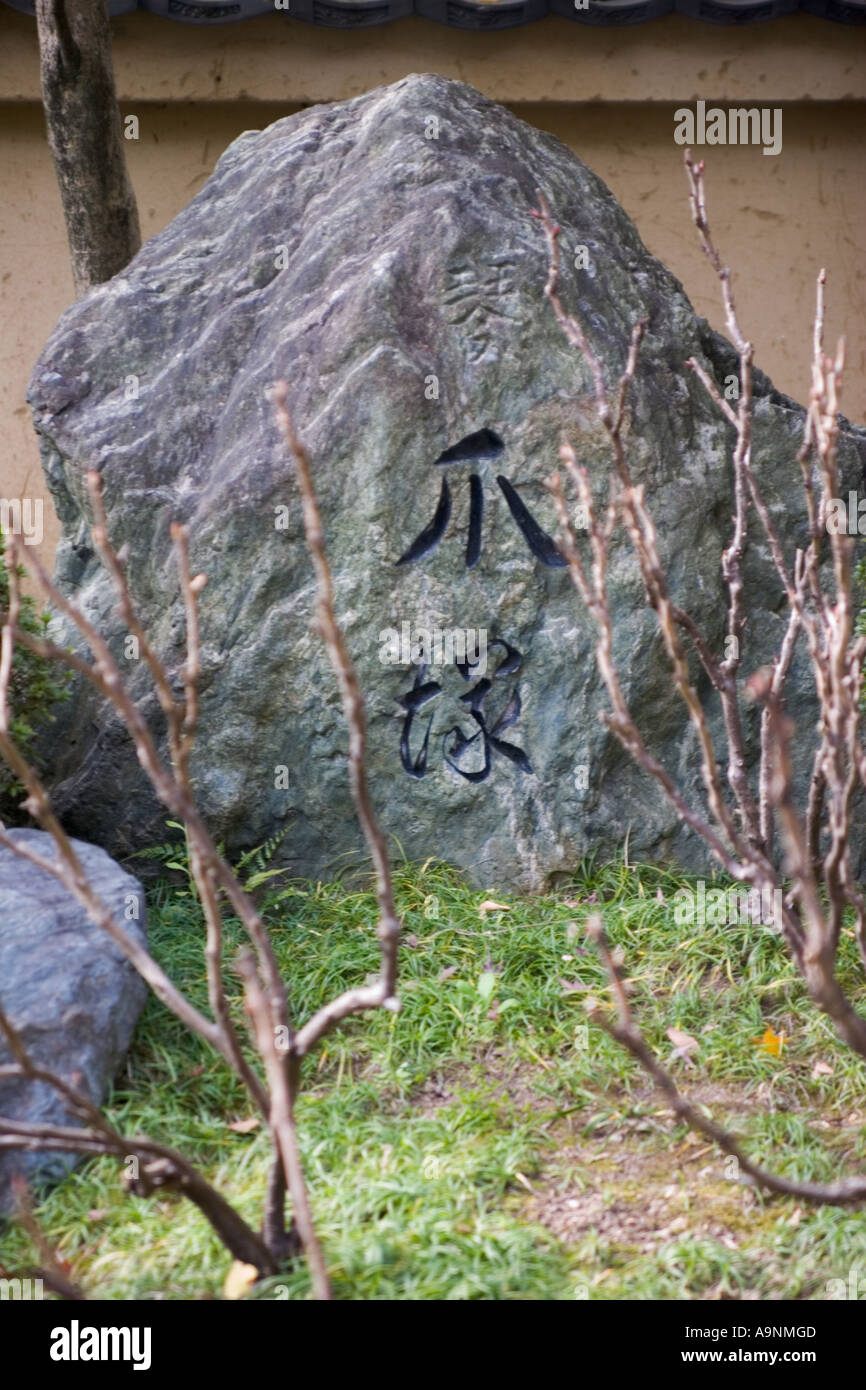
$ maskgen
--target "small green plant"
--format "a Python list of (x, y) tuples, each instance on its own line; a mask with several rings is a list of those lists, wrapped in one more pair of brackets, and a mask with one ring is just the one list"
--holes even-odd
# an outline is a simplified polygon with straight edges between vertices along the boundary
[[(175, 887), (176, 897), (198, 900), (198, 891), (191, 865), (189, 848), (184, 827), (180, 822), (169, 820), (165, 824), (168, 829), (178, 832), (178, 838), (160, 845), (149, 846), (130, 856), (158, 863), (162, 870), (182, 874), (187, 882)], [(253, 893), (272, 879), (290, 872), (287, 868), (269, 867), (270, 861), (289, 831), (289, 827), (268, 838), (262, 845), (247, 851), (231, 866), (245, 892)], [(285, 889), (277, 893), (269, 892), (258, 906), (262, 912), (272, 908), (286, 897), (294, 896), (295, 889)], [(219, 841), (217, 848), (220, 854), (225, 856), (225, 844)]]
[[(33, 760), (39, 732), (52, 718), (52, 707), (69, 697), (70, 677), (58, 664), (36, 654), (19, 644), (16, 648), (10, 685), (10, 699), (12, 715), (12, 736), (26, 758)], [(46, 635), (51, 615), (38, 607), (32, 596), (22, 595), (19, 626), (25, 631), (41, 637)], [(0, 811), (6, 819), (13, 816), (16, 800), (22, 789), (5, 763), (0, 759)], [(9, 578), (4, 559), (4, 537), (0, 529), (0, 623), (5, 622), (9, 601)], [(24, 569), (18, 566), (19, 577), (23, 577)]]

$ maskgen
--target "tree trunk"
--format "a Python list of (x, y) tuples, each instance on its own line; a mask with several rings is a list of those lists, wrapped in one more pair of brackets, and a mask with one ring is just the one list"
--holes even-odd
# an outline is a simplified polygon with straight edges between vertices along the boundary
[(49, 143), (59, 184), (77, 297), (124, 269), (141, 245), (138, 210), (126, 166), (120, 113), (117, 105), (106, 0), (35, 0), (41, 60), (41, 80)]

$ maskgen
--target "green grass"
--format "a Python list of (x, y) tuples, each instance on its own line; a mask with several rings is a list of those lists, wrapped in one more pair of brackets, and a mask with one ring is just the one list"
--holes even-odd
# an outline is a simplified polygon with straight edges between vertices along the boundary
[[(750, 1152), (781, 1173), (824, 1180), (862, 1168), (866, 1153), (863, 1069), (808, 1001), (780, 942), (767, 927), (678, 927), (672, 895), (684, 880), (652, 867), (588, 869), (557, 895), (527, 900), (470, 888), (449, 870), (430, 864), (400, 869), (395, 888), (407, 935), (401, 951), (401, 1013), (379, 1012), (350, 1020), (309, 1059), (298, 1117), (313, 1208), (338, 1299), (446, 1299), (699, 1298), (705, 1296), (826, 1297), (826, 1282), (864, 1264), (864, 1214), (766, 1198), (726, 1177), (723, 1157), (700, 1149), (669, 1117), (629, 1057), (584, 1015), (586, 992), (606, 998), (604, 974), (579, 928), (591, 910), (603, 911), (611, 941), (625, 949), (638, 1020), (662, 1058), (672, 1053), (665, 1029), (677, 1026), (700, 1040), (693, 1064), (671, 1063), (679, 1082), (738, 1130)], [(220, 1297), (230, 1260), (195, 1207), (174, 1196), (125, 1197), (116, 1162), (94, 1159), (45, 1196), (38, 1213), (44, 1229), (91, 1296), (116, 1299)], [(244, 1093), (218, 1060), (152, 999), (107, 1109), (116, 1125), (182, 1147), (252, 1223), (259, 1219), (268, 1148), (260, 1129), (240, 1134), (228, 1125), (252, 1114)], [(268, 915), (296, 1020), (377, 968), (375, 900), (370, 892), (298, 883), (280, 892)], [(164, 882), (151, 892), (149, 930), (153, 953), (198, 1004), (206, 1008), (201, 922), (194, 899)], [(311, 1290), (301, 1261), (255, 1293), (261, 1298), (307, 1299)], [(12, 1226), (0, 1235), (2, 1263), (13, 1272), (33, 1257), (24, 1233)], [(865, 1005), (853, 945), (846, 938), (843, 974), (856, 1002)], [(781, 1056), (770, 1055), (755, 1043), (768, 1026), (787, 1037)], [(597, 1204), (573, 1232), (549, 1215), (557, 1203), (566, 1220), (587, 1201)], [(639, 1238), (619, 1218), (644, 1212)], [(478, 908), (490, 896), (510, 910), (485, 913)], [(564, 992), (560, 981), (581, 981), (587, 991)], [(818, 1058), (833, 1069), (830, 1075), (812, 1075)], [(240, 932), (230, 928), (226, 961)], [(237, 980), (226, 973), (238, 1009)]]

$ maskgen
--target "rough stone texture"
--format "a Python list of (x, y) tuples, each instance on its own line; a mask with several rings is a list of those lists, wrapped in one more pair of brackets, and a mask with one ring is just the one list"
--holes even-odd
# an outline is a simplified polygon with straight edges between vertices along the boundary
[[(203, 701), (195, 780), (204, 810), (230, 846), (248, 846), (289, 825), (283, 858), (303, 875), (346, 869), (361, 843), (346, 790), (345, 735), (332, 676), (310, 624), (314, 591), (295, 487), (263, 391), (284, 375), (297, 428), (312, 453), (341, 616), (368, 696), (371, 782), (384, 825), (412, 859), (434, 855), (466, 868), (478, 883), (538, 887), (589, 851), (614, 852), (629, 832), (631, 853), (704, 864), (703, 852), (598, 722), (606, 701), (591, 656), (593, 631), (564, 572), (536, 561), (509, 512), (495, 475), (504, 474), (544, 531), (554, 530), (553, 506), (543, 487), (565, 428), (601, 487), (609, 469), (584, 363), (565, 343), (542, 296), (546, 265), (541, 229), (529, 215), (537, 185), (547, 192), (563, 228), (565, 302), (581, 316), (611, 378), (622, 369), (632, 322), (650, 321), (633, 392), (630, 436), (635, 472), (645, 482), (677, 594), (721, 650), (725, 610), (718, 564), (731, 519), (730, 431), (683, 362), (694, 354), (721, 383), (736, 368), (731, 346), (696, 317), (677, 280), (651, 256), (610, 192), (570, 151), (465, 86), (439, 77), (414, 76), (350, 102), (312, 109), (237, 139), (195, 200), (118, 276), (66, 312), (35, 368), (30, 394), (49, 482), (65, 529), (56, 567), (61, 584), (122, 645), (110, 587), (90, 545), (83, 481), (85, 465), (101, 468), (113, 541), (128, 545), (130, 583), (158, 648), (176, 667), (184, 630), (168, 530), (175, 517), (191, 527), (193, 564), (209, 577), (203, 600)], [(413, 779), (400, 766), (401, 697), (412, 685), (412, 671), (380, 662), (381, 632), (402, 625), (484, 629), (522, 653), (520, 672), (496, 678), (482, 711), (490, 728), (517, 686), (523, 711), (503, 736), (528, 756), (531, 774), (494, 749), (489, 778), (470, 783), (442, 762), (443, 736), (456, 723), (474, 733), (457, 671), (442, 675), (443, 693), (416, 716), (409, 758), (416, 759), (429, 713), (433, 715), (427, 776)], [(117, 852), (164, 834), (164, 814), (147, 792), (126, 736), (83, 694), (63, 713), (55, 735), (59, 804), (69, 824)], [(698, 800), (695, 744), (676, 699), (628, 547), (619, 544), (610, 564), (618, 659), (647, 740)], [(795, 457), (804, 412), (759, 377), (753, 460), (788, 549), (805, 538)], [(763, 661), (783, 630), (781, 590), (757, 534), (745, 567), (754, 613), (747, 632), (746, 668)], [(440, 547), (413, 565), (395, 565), (434, 513), (444, 470), (450, 479), (454, 513)], [(442, 469), (434, 460), (469, 435), (486, 429), (503, 440), (500, 456)], [(485, 503), (480, 561), (466, 568), (471, 468), (481, 475)], [(843, 487), (860, 486), (866, 453), (865, 433), (846, 427), (841, 452)], [(807, 728), (815, 723), (803, 662), (794, 671), (791, 706)], [(137, 698), (158, 717), (141, 669), (127, 662)], [(577, 247), (589, 248), (589, 268), (574, 268)], [(480, 741), (456, 760), (469, 771)]]
[[(0, 1003), (17, 1030), (33, 1061), (72, 1081), (96, 1103), (101, 1103), (132, 1039), (133, 1031), (147, 996), (145, 983), (116, 947), (53, 876), (29, 864), (4, 847), (0, 849)], [(94, 887), (127, 932), (144, 940), (146, 903), (141, 885), (97, 846), (74, 840), (74, 846)], [(0, 1115), (21, 1121), (77, 1126), (51, 1086), (14, 1079), (0, 1080)], [(14, 1204), (11, 1182), (15, 1173), (40, 1182), (60, 1179), (77, 1161), (74, 1155), (0, 1151), (0, 1212), (11, 1210)], [(10, 829), (10, 837), (54, 858), (53, 840), (40, 830)], [(0, 1039), (0, 1066), (12, 1060), (5, 1042)]]

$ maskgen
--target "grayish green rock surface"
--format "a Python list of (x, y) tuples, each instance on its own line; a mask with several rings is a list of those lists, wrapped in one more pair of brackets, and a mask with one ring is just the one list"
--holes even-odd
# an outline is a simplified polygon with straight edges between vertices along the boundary
[[(96, 1104), (101, 1104), (130, 1044), (133, 1031), (147, 997), (147, 988), (136, 970), (57, 879), (4, 847), (0, 849), (0, 1002), (34, 1064), (65, 1079)], [(95, 845), (74, 841), (74, 847), (90, 881), (124, 931), (140, 941), (145, 940), (145, 900), (143, 886)], [(0, 1114), (16, 1121), (78, 1127), (83, 1121), (70, 1114), (53, 1086), (16, 1077), (0, 1079)], [(34, 1183), (59, 1179), (76, 1163), (75, 1154), (5, 1150), (0, 1153), (0, 1214), (14, 1209), (13, 1177), (21, 1176)], [(49, 834), (31, 829), (12, 829), (10, 838), (53, 860), (57, 851)], [(13, 1061), (6, 1041), (0, 1037), (0, 1066)]]
[[(354, 863), (361, 843), (346, 790), (346, 733), (321, 644), (310, 628), (314, 589), (295, 485), (264, 394), (269, 382), (286, 377), (295, 422), (312, 455), (342, 621), (368, 697), (371, 784), (384, 827), (410, 858), (438, 857), (464, 867), (478, 883), (537, 888), (589, 852), (614, 853), (629, 833), (631, 853), (705, 864), (704, 854), (598, 721), (606, 700), (592, 660), (592, 630), (564, 570), (544, 566), (530, 551), (496, 478), (502, 474), (545, 532), (554, 531), (554, 510), (541, 482), (555, 467), (563, 429), (601, 486), (609, 468), (583, 362), (566, 344), (542, 295), (547, 261), (540, 227), (528, 214), (542, 186), (562, 223), (564, 301), (581, 317), (612, 379), (623, 367), (632, 322), (650, 321), (632, 396), (630, 441), (636, 474), (645, 481), (676, 593), (720, 650), (726, 613), (718, 566), (731, 518), (730, 431), (683, 362), (694, 354), (721, 383), (736, 367), (731, 347), (696, 317), (678, 281), (650, 254), (608, 189), (565, 147), (458, 82), (415, 75), (353, 101), (309, 110), (236, 140), (195, 200), (117, 277), (65, 313), (34, 371), (30, 394), (44, 465), (64, 529), (56, 567), (60, 582), (123, 647), (109, 582), (92, 552), (82, 476), (87, 465), (101, 469), (113, 542), (128, 545), (130, 585), (160, 652), (177, 667), (184, 628), (168, 533), (173, 518), (189, 525), (194, 568), (204, 571), (202, 721), (194, 775), (204, 811), (231, 847), (250, 846), (289, 825), (282, 855), (300, 874), (329, 875)], [(82, 692), (54, 733), (58, 803), (70, 827), (118, 852), (164, 837), (164, 813), (147, 790), (125, 733)], [(491, 691), (477, 709), (489, 733), (517, 690), (522, 712), (502, 722), (486, 780), (469, 781), (453, 768), (483, 770), (483, 736), (461, 747), (480, 728), (463, 696), (476, 686), (453, 667), (425, 673), (443, 689), (415, 714), (407, 760), (414, 765), (432, 714), (425, 776), (411, 777), (400, 764), (401, 727), (416, 668), (382, 663), (383, 632), (404, 625), (485, 631), (521, 653), (520, 670), (492, 676), (508, 648), (489, 650)], [(699, 799), (695, 751), (628, 548), (617, 544), (610, 574), (623, 683), (650, 745)], [(789, 549), (805, 538), (796, 455), (803, 411), (759, 379), (754, 466)], [(750, 604), (746, 669), (765, 659), (783, 631), (781, 590), (757, 535), (745, 566)], [(450, 486), (452, 516), (440, 545), (413, 564), (395, 564), (434, 516), (444, 474)], [(863, 432), (849, 429), (842, 442), (843, 486), (860, 486), (866, 454)], [(478, 563), (468, 569), (471, 472), (478, 473), (484, 506)], [(500, 453), (475, 441), (476, 461), (436, 464), (442, 452), (484, 429), (502, 441)], [(791, 706), (807, 729), (816, 715), (802, 661), (794, 672)], [(139, 663), (126, 661), (134, 691), (156, 722), (158, 712)], [(588, 248), (588, 268), (574, 268), (579, 246)]]

